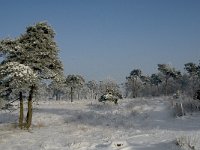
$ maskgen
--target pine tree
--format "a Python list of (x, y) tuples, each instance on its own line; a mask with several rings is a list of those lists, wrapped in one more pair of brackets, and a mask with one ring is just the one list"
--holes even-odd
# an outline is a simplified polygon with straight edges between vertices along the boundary
[(89, 89), (91, 92), (91, 98), (92, 98), (96, 99), (97, 97), (98, 85), (96, 81), (92, 80), (93, 81), (88, 81), (86, 84), (86, 85)]
[[(61, 61), (59, 59), (58, 54), (59, 50), (54, 39), (55, 33), (51, 27), (46, 23), (45, 22), (41, 22), (31, 26), (27, 27), (26, 32), (23, 34), (18, 38), (14, 40), (6, 39), (1, 41), (0, 46), (0, 50), (4, 55), (5, 53), (5, 60), (1, 63), (16, 62), (17, 62), (26, 66), (29, 66), (37, 76), (37, 79), (40, 81), (48, 79), (49, 80), (55, 80), (57, 81), (62, 80), (63, 76), (63, 69)], [(28, 129), (31, 125), (32, 119), (32, 101), (33, 95), (36, 91), (37, 87), (37, 83), (34, 83), (29, 86), (28, 106), (28, 110), (26, 120), (26, 126)]]
[(138, 95), (138, 93), (141, 87), (142, 83), (141, 79), (142, 73), (140, 69), (134, 69), (134, 71), (133, 69), (128, 77), (126, 77), (127, 82), (126, 85), (127, 89), (130, 89), (132, 93), (133, 98), (136, 98)]
[(200, 66), (199, 66), (194, 63), (190, 62), (191, 63), (186, 63), (184, 66), (186, 67), (184, 68), (187, 72), (188, 73), (191, 80), (192, 94), (193, 95), (194, 95), (196, 90), (199, 88), (200, 88)]
[(65, 82), (66, 86), (70, 88), (70, 93), (71, 99), (70, 97), (71, 101), (72, 103), (73, 101), (73, 97), (75, 89), (77, 89), (83, 86), (85, 82), (84, 78), (82, 76), (78, 75), (68, 75), (65, 80)]
[(158, 64), (158, 70), (163, 74), (164, 78), (165, 86), (164, 85), (165, 89), (165, 95), (168, 95), (168, 90), (167, 92), (168, 86), (168, 82), (170, 78), (177, 79), (181, 76), (181, 75), (180, 71), (176, 71), (174, 67), (173, 69), (170, 65), (166, 64)]
[[(27, 91), (28, 88), (32, 85), (38, 83), (37, 76), (29, 66), (26, 66), (17, 62), (8, 62), (0, 65), (0, 75), (1, 83), (0, 81), (1, 91), (1, 96), (7, 96), (14, 95), (19, 96), (20, 106), (19, 125), (20, 128), (24, 127), (23, 126), (24, 115), (23, 108), (23, 96), (22, 94)], [(13, 93), (8, 93), (8, 91), (10, 91)]]
[(161, 77), (160, 78), (159, 74), (152, 74), (150, 78), (150, 80), (151, 86), (155, 86), (156, 88), (157, 93), (156, 91), (157, 95), (156, 93), (157, 96), (159, 92), (159, 84), (163, 83), (162, 82)]

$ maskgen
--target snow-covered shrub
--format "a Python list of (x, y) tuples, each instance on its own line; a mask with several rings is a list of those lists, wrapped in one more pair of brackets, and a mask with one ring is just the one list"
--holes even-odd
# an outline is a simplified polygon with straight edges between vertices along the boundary
[(191, 135), (187, 136), (183, 136), (176, 138), (176, 145), (180, 147), (181, 149), (186, 150), (198, 150), (200, 149), (199, 138), (200, 136), (198, 135)]
[(109, 101), (116, 103), (114, 104), (119, 104), (117, 102), (119, 98), (119, 97), (116, 96), (111, 93), (108, 93), (103, 95), (97, 100), (100, 102), (106, 103), (104, 102)]
[(111, 92), (113, 93), (111, 94), (118, 96), (116, 95), (121, 95), (121, 91), (119, 86), (116, 82), (116, 81), (109, 79), (105, 79), (107, 80), (100, 81), (99, 85), (98, 86), (98, 95), (99, 97), (104, 94)]

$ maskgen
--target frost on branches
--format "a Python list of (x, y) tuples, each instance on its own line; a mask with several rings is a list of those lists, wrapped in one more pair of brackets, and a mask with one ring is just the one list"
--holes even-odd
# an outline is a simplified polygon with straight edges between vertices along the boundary
[[(20, 128), (26, 127), (27, 129), (31, 126), (32, 118), (32, 102), (33, 98), (36, 93), (36, 89), (40, 86), (38, 84), (45, 80), (51, 80), (59, 82), (63, 79), (63, 67), (61, 62), (59, 59), (58, 54), (59, 50), (55, 41), (54, 40), (55, 33), (53, 29), (45, 22), (41, 22), (27, 28), (26, 32), (17, 38), (13, 40), (9, 39), (1, 40), (0, 43), (0, 53), (5, 57), (1, 64), (0, 69), (0, 86), (1, 86), (0, 90), (0, 94), (7, 98), (10, 94), (17, 93), (16, 97), (19, 97), (20, 101), (20, 111), (19, 124)], [(28, 102), (28, 110), (26, 118), (26, 122), (24, 124), (23, 113), (23, 96), (28, 94), (27, 98)]]
[[(35, 84), (37, 81), (37, 76), (30, 67), (23, 64), (21, 64), (17, 62), (9, 62), (5, 64), (2, 64), (0, 67), (0, 79), (1, 86), (7, 87), (13, 89), (11, 90), (19, 91), (26, 90), (26, 88), (27, 88), (33, 84)], [(4, 90), (6, 90), (5, 88)]]

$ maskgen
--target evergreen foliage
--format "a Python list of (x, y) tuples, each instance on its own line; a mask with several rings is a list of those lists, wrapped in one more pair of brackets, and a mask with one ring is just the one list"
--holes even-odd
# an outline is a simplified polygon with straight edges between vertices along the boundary
[[(19, 98), (23, 90), (17, 87), (20, 87), (26, 88), (26, 92), (30, 93), (29, 94), (28, 99), (28, 109), (25, 127), (29, 128), (31, 124), (32, 116), (32, 101), (33, 95), (36, 91), (39, 82), (45, 79), (49, 79), (57, 81), (61, 81), (63, 78), (63, 67), (58, 55), (59, 50), (54, 39), (55, 33), (52, 28), (45, 22), (40, 22), (32, 26), (27, 27), (26, 32), (14, 40), (10, 39), (5, 39), (0, 42), (0, 52), (4, 55), (4, 59), (1, 64), (1, 68), (5, 70), (5, 74), (2, 70), (2, 76), (1, 80), (2, 86), (5, 81), (10, 85), (14, 85), (9, 87), (11, 92), (17, 89), (19, 90)], [(15, 78), (21, 78), (18, 80)]]
[(130, 91), (131, 91), (132, 97), (134, 98), (138, 97), (138, 94), (142, 86), (142, 81), (141, 79), (142, 75), (142, 71), (139, 69), (134, 69), (134, 71), (133, 69), (128, 77), (126, 77), (126, 82), (127, 80), (126, 85), (126, 89)]
[(86, 84), (86, 85), (89, 89), (91, 92), (91, 98), (92, 98), (96, 99), (97, 98), (98, 90), (98, 85), (96, 81), (92, 80), (93, 81), (88, 81)]
[(186, 70), (189, 76), (189, 78), (191, 81), (190, 88), (191, 86), (192, 92), (191, 90), (192, 95), (194, 95), (196, 91), (200, 89), (200, 65), (197, 65), (191, 62), (190, 63), (186, 63), (184, 66), (186, 67), (184, 69)]
[(74, 90), (79, 88), (83, 87), (83, 86), (85, 82), (84, 78), (82, 76), (78, 75), (68, 75), (65, 80), (66, 86), (70, 88), (71, 102), (73, 102), (73, 98)]
[[(9, 95), (12, 94), (17, 94), (20, 92), (24, 91), (24, 92), (32, 85), (36, 84), (38, 81), (37, 76), (29, 66), (26, 66), (17, 62), (9, 62), (2, 64), (0, 67), (0, 75), (1, 83), (0, 81), (1, 91), (2, 91), (1, 94), (3, 96), (11, 96)], [(8, 93), (9, 90), (12, 93)], [(6, 94), (10, 94), (8, 95)]]
[(165, 87), (164, 85), (165, 89), (165, 95), (168, 95), (168, 86), (169, 80), (170, 78), (177, 79), (181, 77), (181, 75), (180, 71), (176, 71), (175, 68), (174, 68), (167, 64), (158, 64), (158, 69), (162, 74), (164, 77)]

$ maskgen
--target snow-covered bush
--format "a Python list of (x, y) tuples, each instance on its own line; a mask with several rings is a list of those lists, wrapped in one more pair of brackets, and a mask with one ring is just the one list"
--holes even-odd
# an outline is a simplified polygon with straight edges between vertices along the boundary
[(176, 138), (176, 145), (180, 147), (181, 149), (186, 150), (199, 150), (200, 148), (199, 142), (199, 138), (200, 136), (198, 135), (190, 135), (188, 136), (183, 136)]
[(116, 83), (117, 82), (111, 79), (105, 79), (107, 80), (100, 81), (98, 89), (99, 90), (98, 92), (98, 96), (100, 96), (109, 92), (111, 92), (115, 95), (121, 94), (120, 88), (118, 84)]

